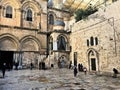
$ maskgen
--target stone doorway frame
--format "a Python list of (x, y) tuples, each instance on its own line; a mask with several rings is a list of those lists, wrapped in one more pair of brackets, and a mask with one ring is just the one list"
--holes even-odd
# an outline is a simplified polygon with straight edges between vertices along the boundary
[[(89, 71), (99, 71), (99, 54), (95, 49), (91, 48), (87, 50), (87, 54), (88, 62)], [(92, 64), (91, 60), (94, 59), (95, 61), (95, 63), (96, 67), (95, 65), (96, 69), (97, 70), (92, 70), (93, 67)]]

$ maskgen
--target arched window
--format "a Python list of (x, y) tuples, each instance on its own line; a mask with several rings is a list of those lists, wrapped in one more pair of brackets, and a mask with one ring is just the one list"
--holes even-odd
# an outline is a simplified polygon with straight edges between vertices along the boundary
[(61, 35), (58, 39), (57, 46), (58, 46), (58, 50), (66, 50), (66, 42), (64, 37), (62, 36)]
[(49, 24), (53, 25), (54, 23), (54, 17), (51, 13), (49, 16)]
[(98, 45), (98, 39), (99, 38), (95, 37), (95, 45)]
[(6, 9), (6, 16), (5, 14), (6, 18), (12, 18), (12, 7), (11, 6), (7, 6)]
[(91, 49), (90, 54), (92, 56), (94, 56), (94, 53)]
[(31, 9), (28, 9), (27, 11), (27, 15), (26, 20), (28, 21), (32, 21), (32, 16), (33, 14)]
[(94, 44), (94, 38), (92, 37), (90, 38), (91, 46), (95, 45)]

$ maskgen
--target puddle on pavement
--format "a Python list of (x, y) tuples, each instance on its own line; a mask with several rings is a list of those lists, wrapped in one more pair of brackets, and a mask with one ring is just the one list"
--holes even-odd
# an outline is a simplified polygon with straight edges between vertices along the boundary
[(38, 80), (40, 82), (49, 82), (49, 80), (45, 77), (39, 77)]
[(36, 77), (38, 78), (33, 77), (29, 77), (30, 82), (31, 81), (35, 81), (44, 82), (49, 82), (49, 80), (45, 77)]
[(74, 86), (78, 86), (82, 84), (78, 83), (68, 83), (59, 82), (57, 83), (61, 84), (52, 88), (55, 89), (55, 90), (58, 89), (62, 90), (60, 89), (65, 88), (68, 90), (68, 89), (73, 90), (87, 90), (85, 89), (70, 89)]
[(28, 76), (22, 76), (17, 80), (21, 81), (26, 80), (24, 79), (31, 81), (35, 81), (44, 82), (48, 82), (48, 79), (45, 77), (40, 77)]

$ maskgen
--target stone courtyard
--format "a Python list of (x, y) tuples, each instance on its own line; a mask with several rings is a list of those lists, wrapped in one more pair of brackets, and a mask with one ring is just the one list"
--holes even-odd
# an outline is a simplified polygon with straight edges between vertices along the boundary
[(6, 73), (5, 78), (2, 78), (2, 74), (0, 71), (0, 90), (120, 90), (120, 78), (114, 78), (111, 76), (96, 75), (95, 73), (89, 73), (88, 71), (86, 76), (83, 72), (79, 72), (77, 75), (77, 77), (74, 77), (72, 69), (59, 69), (41, 70), (32, 70), (26, 69), (28, 70), (18, 70), (6, 71)]

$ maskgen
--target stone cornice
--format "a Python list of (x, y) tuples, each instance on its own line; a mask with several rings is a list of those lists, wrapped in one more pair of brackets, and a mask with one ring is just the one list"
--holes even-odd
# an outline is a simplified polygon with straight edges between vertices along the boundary
[(0, 25), (0, 28), (9, 28), (22, 30), (35, 31), (37, 31), (38, 34), (47, 34), (49, 32), (41, 31), (39, 30), (41, 29), (32, 28), (22, 27), (14, 26), (4, 25)]
[(60, 30), (55, 30), (50, 33), (55, 33), (53, 32), (57, 33), (61, 33), (70, 34), (71, 32), (72, 31)]
[(65, 10), (52, 7), (48, 7), (48, 9), (50, 9), (62, 12), (70, 13), (70, 12)]

